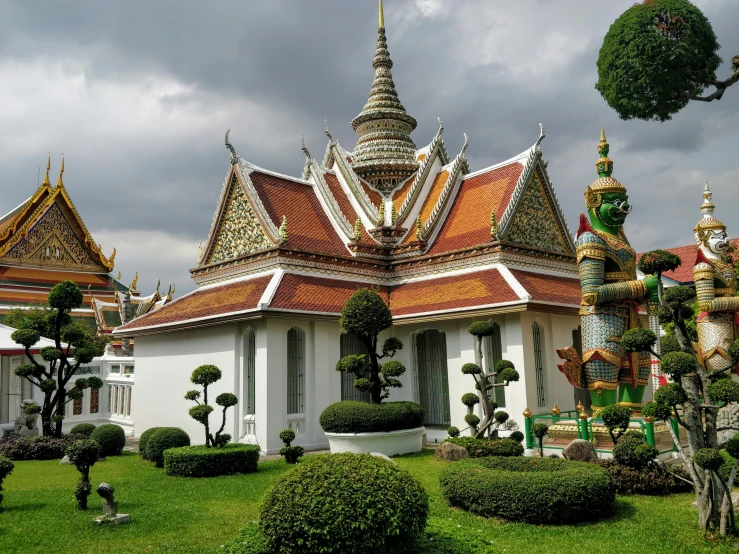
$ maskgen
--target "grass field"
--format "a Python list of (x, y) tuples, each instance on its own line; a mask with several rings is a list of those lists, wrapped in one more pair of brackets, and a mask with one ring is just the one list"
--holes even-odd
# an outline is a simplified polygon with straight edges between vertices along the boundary
[[(17, 462), (14, 472), (5, 480), (3, 510), (0, 514), (0, 552), (65, 554), (110, 553), (214, 553), (238, 536), (239, 529), (257, 518), (259, 504), (264, 493), (277, 476), (290, 468), (282, 461), (262, 462), (256, 474), (203, 479), (172, 478), (130, 452), (96, 464), (91, 471), (93, 487), (103, 480), (114, 485), (121, 512), (132, 514), (133, 522), (120, 526), (95, 526), (91, 519), (101, 513), (101, 500), (93, 492), (88, 513), (76, 511), (73, 493), (78, 474), (72, 465), (60, 465), (57, 461)], [(600, 522), (573, 526), (538, 526), (490, 520), (448, 507), (439, 492), (438, 475), (443, 463), (435, 460), (431, 451), (398, 458), (397, 463), (412, 473), (425, 487), (431, 499), (431, 513), (424, 549), (431, 554), (532, 553), (538, 554), (669, 553), (735, 552), (733, 546), (739, 539), (716, 541), (702, 537), (696, 527), (696, 515), (690, 494), (667, 497), (619, 497), (614, 518)]]

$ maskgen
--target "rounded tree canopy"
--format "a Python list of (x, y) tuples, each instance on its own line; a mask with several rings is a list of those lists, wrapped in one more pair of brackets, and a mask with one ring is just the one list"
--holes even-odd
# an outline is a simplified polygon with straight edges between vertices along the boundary
[(685, 403), (688, 399), (687, 394), (683, 388), (677, 383), (672, 383), (662, 386), (654, 392), (654, 400), (655, 402), (669, 406), (679, 405)]
[(723, 458), (718, 450), (711, 448), (703, 448), (695, 452), (693, 460), (699, 467), (708, 470), (715, 471), (723, 465)]
[(671, 408), (667, 405), (651, 401), (644, 405), (641, 412), (643, 417), (652, 417), (658, 420), (665, 420), (670, 419), (672, 412)]
[(510, 417), (508, 413), (502, 410), (500, 411), (495, 412), (494, 417), (495, 421), (501, 425), (505, 423), (509, 418)]
[(544, 438), (547, 434), (549, 429), (547, 425), (539, 423), (535, 423), (532, 427), (531, 430), (535, 437), (540, 439)]
[(68, 390), (66, 394), (68, 398), (75, 400), (81, 400), (84, 396), (84, 390), (80, 388), (75, 387)]
[(14, 342), (23, 346), (29, 348), (36, 344), (40, 339), (40, 335), (38, 331), (31, 329), (18, 329), (11, 334), (11, 338)]
[(695, 296), (695, 291), (692, 287), (679, 286), (674, 287), (669, 287), (665, 289), (663, 297), (666, 303), (676, 305), (691, 301)]
[(626, 352), (647, 352), (654, 347), (657, 340), (655, 333), (648, 329), (636, 327), (625, 332), (620, 339), (620, 344)]
[(395, 353), (403, 348), (403, 343), (398, 338), (394, 337), (390, 337), (385, 340), (382, 348), (384, 356), (389, 357), (394, 357)]
[(620, 118), (665, 121), (687, 105), (691, 97), (701, 94), (716, 75), (721, 59), (717, 53), (719, 45), (710, 23), (699, 9), (687, 0), (647, 0), (628, 9), (613, 23), (604, 38), (597, 63), (599, 77), (595, 87)]
[(238, 403), (238, 399), (234, 394), (230, 393), (222, 393), (217, 396), (215, 400), (216, 404), (222, 407), (226, 408), (234, 406)]
[(354, 334), (361, 339), (369, 340), (377, 336), (382, 331), (391, 326), (392, 318), (389, 308), (377, 293), (368, 289), (359, 289), (348, 299), (343, 308), (340, 320), (340, 324), (343, 329)]
[(513, 369), (515, 369), (515, 365), (511, 361), (507, 360), (503, 359), (505, 360), (499, 360), (495, 365), (495, 371), (496, 373), (500, 373), (504, 370), (508, 368)]
[(473, 323), (469, 326), (468, 331), (469, 333), (476, 337), (484, 337), (491, 336), (495, 329), (495, 324), (490, 321), (478, 321)]
[(61, 350), (54, 347), (44, 347), (40, 349), (40, 353), (43, 359), (50, 362), (61, 358), (62, 354)]
[(468, 375), (468, 374), (477, 375), (482, 373), (482, 369), (477, 364), (471, 363), (466, 363), (462, 366), (461, 370), (463, 374)]
[(479, 403), (480, 401), (479, 397), (473, 393), (466, 393), (461, 397), (461, 401), (465, 406), (471, 407)]
[(339, 360), (336, 365), (336, 370), (342, 372), (346, 372), (360, 375), (364, 374), (367, 364), (367, 356), (363, 354), (351, 354)]
[(55, 379), (45, 379), (39, 382), (39, 388), (44, 392), (51, 392), (57, 389), (57, 383)]
[(101, 446), (95, 440), (88, 439), (76, 441), (66, 449), (66, 453), (71, 463), (75, 465), (78, 470), (92, 466), (97, 462), (102, 452)]
[(219, 368), (214, 365), (201, 365), (195, 369), (192, 373), (190, 380), (195, 384), (206, 386), (211, 384), (217, 381), (221, 378), (222, 374)]
[(725, 447), (726, 451), (734, 458), (739, 458), (739, 433), (736, 433), (726, 442)]
[(93, 376), (88, 378), (87, 377), (88, 386), (92, 389), (99, 389), (103, 387), (104, 383), (102, 379), (98, 377)]
[(505, 367), (498, 375), (499, 379), (506, 383), (518, 381), (520, 377), (518, 371), (510, 367)]
[(632, 409), (625, 406), (615, 405), (611, 405), (604, 408), (599, 415), (605, 425), (609, 430), (620, 429), (626, 430), (629, 424), (633, 411)]
[(697, 371), (698, 366), (694, 357), (687, 353), (679, 351), (677, 352), (669, 352), (663, 355), (661, 361), (661, 365), (662, 371), (668, 374), (675, 380), (681, 376)]
[(47, 302), (50, 307), (62, 311), (68, 311), (81, 307), (83, 300), (83, 295), (78, 285), (74, 282), (69, 280), (60, 282), (52, 288), (48, 296)]
[(473, 414), (467, 414), (464, 418), (465, 422), (469, 425), (473, 427), (477, 427), (480, 423), (480, 419), (477, 415)]
[(708, 393), (712, 401), (717, 402), (739, 402), (739, 383), (736, 382), (729, 378), (718, 380), (708, 386)]
[(385, 378), (394, 377), (398, 377), (404, 374), (407, 368), (400, 361), (394, 360), (390, 360), (381, 365), (381, 372)]
[(680, 266), (682, 262), (680, 257), (668, 251), (658, 249), (647, 253), (641, 256), (638, 265), (640, 271), (647, 275), (661, 274), (665, 272), (673, 270)]
[(213, 407), (207, 404), (200, 404), (190, 408), (188, 412), (191, 417), (203, 425), (207, 424), (209, 415), (213, 411)]

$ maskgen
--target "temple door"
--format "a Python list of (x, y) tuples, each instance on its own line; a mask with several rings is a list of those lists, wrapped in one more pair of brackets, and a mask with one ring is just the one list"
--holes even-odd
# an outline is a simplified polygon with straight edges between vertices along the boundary
[(446, 343), (445, 334), (436, 330), (425, 330), (414, 335), (414, 358), (415, 394), (417, 401), (425, 410), (425, 419), (423, 424), (427, 427), (446, 428), (451, 425), (448, 377)]

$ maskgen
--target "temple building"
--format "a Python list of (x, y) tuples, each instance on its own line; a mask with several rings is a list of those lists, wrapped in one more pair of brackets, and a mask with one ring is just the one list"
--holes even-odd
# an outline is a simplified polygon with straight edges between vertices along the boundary
[(326, 149), (321, 160), (313, 157), (303, 143), (304, 169), (298, 178), (256, 166), (239, 155), (225, 134), (230, 159), (211, 227), (192, 275), (199, 288), (114, 330), (115, 336), (135, 339), (137, 352), (137, 394), (132, 408), (137, 422), (183, 427), (196, 442), (203, 428), (187, 415), (188, 403), (183, 399), (192, 369), (202, 364), (216, 364), (224, 374), (211, 393), (234, 392), (240, 404), (228, 413), (227, 429), (237, 441), (258, 443), (266, 453), (280, 449), (279, 431), (290, 426), (297, 432), (296, 443), (310, 449), (328, 445), (317, 419), (324, 408), (337, 400), (365, 398), (352, 386), (353, 377), (334, 371), (339, 357), (363, 351), (357, 338), (342, 332), (338, 321), (344, 302), (360, 287), (376, 289), (388, 304), (395, 322), (389, 332), (406, 345), (395, 357), (406, 365), (402, 388), (392, 390), (391, 400), (413, 400), (425, 407), (428, 441), (443, 439), (450, 424), (466, 429), (461, 395), (475, 390), (472, 378), (461, 374), (462, 364), (474, 361), (474, 338), (466, 330), (474, 320), (493, 320), (497, 332), (485, 341), (485, 364), (511, 359), (522, 379), (498, 391), (497, 403), (522, 424), (522, 411), (548, 412), (554, 404), (571, 409), (576, 405), (573, 389), (557, 371), (556, 346), (579, 344), (579, 308), (581, 296), (573, 241), (542, 158), (543, 127), (532, 136), (531, 147), (507, 159), (473, 171), (466, 158), (467, 137), (460, 152), (447, 153), (441, 120), (435, 136), (419, 148), (410, 136), (417, 123), (401, 103), (394, 85), (381, 5), (370, 98), (350, 124), (359, 138), (351, 151), (339, 145), (325, 125)]

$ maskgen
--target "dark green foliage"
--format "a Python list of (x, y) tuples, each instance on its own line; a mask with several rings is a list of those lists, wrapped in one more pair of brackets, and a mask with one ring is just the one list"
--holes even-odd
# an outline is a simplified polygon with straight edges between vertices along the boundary
[(718, 450), (711, 448), (701, 448), (694, 454), (693, 461), (700, 467), (707, 470), (716, 471), (723, 465), (723, 459)]
[(625, 406), (611, 405), (606, 407), (600, 412), (599, 416), (610, 433), (615, 444), (619, 439), (627, 430), (633, 410)]
[(207, 364), (197, 367), (192, 373), (190, 379), (192, 383), (203, 386), (209, 385), (217, 381), (221, 378), (222, 374), (220, 370), (217, 366)]
[(402, 350), (404, 344), (400, 340), (395, 337), (390, 337), (385, 340), (383, 344), (382, 351), (384, 357), (393, 357), (397, 351)]
[(482, 373), (482, 369), (477, 364), (471, 363), (465, 363), (461, 369), (462, 373), (466, 375), (478, 375)]
[(739, 384), (731, 379), (719, 379), (708, 386), (708, 392), (712, 401), (717, 402), (735, 402), (739, 401)]
[(91, 433), (90, 438), (98, 443), (101, 447), (103, 457), (120, 455), (125, 445), (126, 439), (124, 430), (120, 426), (113, 424), (105, 424), (98, 427)]
[(509, 414), (506, 412), (501, 410), (494, 413), (494, 419), (498, 424), (503, 425), (509, 418)]
[(447, 430), (448, 436), (452, 438), (458, 437), (460, 435), (460, 431), (458, 427), (454, 426), (450, 426)]
[(471, 393), (466, 393), (461, 397), (461, 402), (468, 407), (472, 407), (480, 402), (478, 395)]
[(186, 446), (178, 448), (169, 448), (164, 453), (164, 467), (167, 475), (185, 477), (208, 477), (241, 473), (251, 473), (257, 471), (260, 449), (257, 445), (236, 444), (227, 444), (220, 448), (209, 448), (205, 446)]
[(38, 377), (40, 374), (37, 367), (31, 364), (25, 363), (26, 364), (21, 364), (14, 369), (15, 376), (24, 377), (29, 377), (31, 376)]
[(635, 328), (627, 331), (623, 334), (620, 340), (621, 345), (626, 352), (648, 352), (653, 348), (657, 340), (655, 333), (645, 328)]
[(226, 413), (228, 408), (238, 403), (237, 397), (231, 393), (222, 393), (216, 397), (216, 404), (223, 408), (221, 425), (214, 435), (210, 430), (209, 416), (215, 410), (208, 402), (208, 387), (220, 379), (222, 374), (219, 368), (213, 365), (201, 365), (194, 370), (191, 375), (191, 382), (203, 386), (202, 403), (200, 402), (201, 394), (196, 390), (187, 391), (185, 395), (186, 400), (194, 401), (197, 405), (190, 408), (188, 412), (190, 416), (204, 426), (205, 440), (205, 446), (221, 447), (231, 441), (231, 436), (223, 433), (226, 423)]
[(642, 417), (652, 417), (656, 420), (665, 420), (669, 419), (672, 415), (672, 409), (667, 405), (658, 403), (653, 401), (649, 401), (642, 409)]
[(468, 329), (468, 333), (476, 337), (484, 337), (491, 336), (494, 332), (495, 328), (495, 324), (491, 321), (478, 321), (471, 324)]
[(668, 251), (658, 249), (646, 253), (642, 255), (638, 263), (638, 268), (646, 275), (656, 275), (671, 271), (680, 266), (682, 262), (680, 257)]
[(284, 429), (279, 435), (285, 446), (281, 448), (280, 453), (288, 464), (293, 464), (297, 463), (298, 459), (303, 456), (304, 452), (303, 448), (299, 446), (291, 446), (291, 443), (296, 437), (294, 430), (290, 429)]
[(667, 304), (676, 305), (681, 305), (694, 299), (695, 297), (695, 291), (693, 288), (684, 286), (666, 287), (663, 296), (664, 300)]
[(524, 450), (521, 441), (517, 441), (513, 437), (501, 439), (476, 439), (472, 437), (454, 437), (443, 441), (457, 445), (465, 449), (470, 457), (473, 458), (496, 456), (508, 457), (513, 456), (523, 456)]
[(734, 340), (731, 344), (728, 350), (728, 353), (731, 358), (735, 361), (739, 361), (739, 340)]
[(728, 483), (730, 476), (732, 471), (736, 463), (736, 458), (734, 457), (725, 450), (720, 450), (719, 452), (722, 457), (723, 462), (722, 467), (724, 476)]
[(83, 295), (78, 285), (74, 281), (67, 280), (59, 283), (52, 288), (48, 296), (47, 302), (50, 307), (58, 310), (67, 311), (78, 308), (82, 305)]
[(174, 427), (162, 427), (155, 431), (148, 439), (146, 446), (146, 459), (155, 462), (156, 467), (160, 468), (164, 466), (164, 451), (171, 448), (190, 446), (190, 439), (188, 434), (180, 428)]
[(475, 414), (466, 414), (464, 417), (464, 421), (470, 426), (476, 429), (480, 422), (480, 418)]
[(463, 460), (447, 466), (442, 470), (440, 477), (441, 492), (453, 505), (486, 517), (501, 517), (509, 520), (533, 523), (565, 523), (599, 519), (610, 514), (616, 496), (608, 473), (594, 464), (557, 459), (520, 457), (491, 457), (471, 460)]
[(74, 438), (69, 436), (62, 436), (62, 438), (38, 436), (32, 436), (28, 437), (15, 437), (0, 439), (0, 456), (4, 456), (14, 461), (31, 460), (50, 460), (62, 458), (67, 447), (74, 442)]
[(511, 382), (515, 382), (519, 380), (519, 373), (514, 368), (506, 367), (500, 371), (498, 377), (500, 381), (507, 383)]
[(344, 454), (312, 456), (278, 479), (266, 495), (260, 510), (260, 528), (270, 550), (274, 552), (382, 554), (412, 552), (425, 527), (429, 509), (428, 497), (422, 486), (407, 472), (390, 462), (368, 454)]
[(677, 383), (670, 383), (657, 389), (654, 393), (654, 401), (660, 404), (671, 406), (679, 405), (685, 403), (688, 399), (687, 394), (683, 388)]
[(139, 451), (141, 458), (145, 460), (150, 460), (147, 456), (147, 449), (148, 443), (152, 435), (164, 427), (153, 427), (148, 429), (142, 433), (139, 439)]
[(677, 380), (682, 376), (696, 371), (698, 367), (695, 358), (689, 354), (684, 352), (670, 352), (663, 355), (661, 361), (661, 365), (662, 371), (670, 375), (673, 379)]
[(88, 497), (92, 489), (89, 477), (90, 468), (97, 462), (100, 457), (102, 451), (101, 446), (94, 440), (87, 439), (76, 441), (66, 449), (66, 454), (70, 461), (74, 465), (81, 475), (74, 494), (77, 500), (77, 508), (80, 510), (87, 510)]
[(385, 432), (417, 428), (423, 426), (424, 411), (421, 406), (413, 402), (404, 401), (375, 404), (353, 401), (343, 401), (332, 404), (325, 409), (321, 415), (319, 421), (323, 430), (328, 433), (358, 433)]
[(36, 344), (40, 339), (41, 336), (38, 331), (31, 329), (18, 329), (11, 334), (11, 338), (14, 342), (23, 346), (29, 348)]
[(69, 434), (74, 435), (82, 435), (89, 438), (92, 433), (96, 428), (95, 424), (85, 423), (81, 423), (74, 426), (70, 429)]
[(660, 337), (660, 351), (662, 355), (672, 352), (680, 352), (680, 347), (674, 332), (671, 334), (665, 334)]
[(337, 371), (351, 373), (360, 376), (366, 374), (367, 362), (367, 355), (363, 354), (352, 354), (340, 359), (337, 363), (336, 368)]
[(293, 429), (285, 429), (281, 431), (279, 437), (283, 442), (286, 446), (290, 446), (291, 442), (295, 439), (296, 435)]
[(382, 364), (381, 369), (382, 374), (386, 379), (390, 377), (399, 377), (404, 373), (406, 369), (404, 365), (400, 362), (396, 360), (390, 360)]
[(636, 494), (643, 495), (665, 495), (691, 491), (692, 485), (675, 477), (674, 473), (690, 482), (690, 477), (684, 466), (674, 465), (670, 467), (669, 471), (661, 464), (650, 464), (640, 469), (622, 465), (614, 459), (596, 461), (595, 463), (607, 471), (611, 478), (617, 494), (622, 495)]
[(539, 439), (543, 439), (546, 435), (548, 431), (548, 426), (544, 424), (539, 423), (535, 423), (532, 427), (532, 432), (535, 437)]
[(658, 454), (658, 450), (641, 438), (622, 437), (613, 448), (613, 458), (621, 465), (635, 469), (642, 469), (653, 463)]
[(2, 505), (3, 497), (2, 491), (3, 489), (2, 484), (5, 478), (12, 472), (14, 468), (14, 464), (7, 457), (0, 456), (0, 506)]
[(226, 408), (234, 406), (238, 403), (238, 399), (234, 394), (230, 393), (222, 393), (217, 396), (215, 401), (217, 405)]
[(729, 439), (725, 444), (724, 447), (727, 453), (734, 458), (739, 458), (739, 433), (737, 433)]
[(518, 430), (517, 430), (510, 432), (509, 438), (518, 442), (521, 443), (524, 441), (525, 437), (524, 433)]
[(516, 369), (512, 361), (503, 359), (504, 360), (499, 360), (495, 365), (495, 370), (498, 374), (502, 372), (506, 369)]
[(23, 412), (26, 414), (31, 415), (40, 413), (41, 409), (39, 405), (34, 402), (34, 403), (30, 404), (23, 408)]
[(620, 118), (666, 121), (688, 104), (689, 97), (701, 94), (716, 75), (721, 59), (717, 53), (719, 46), (711, 25), (699, 9), (686, 0), (651, 0), (647, 2), (635, 4), (624, 12), (611, 26), (604, 38), (597, 64), (599, 77), (595, 87)]
[(51, 361), (58, 360), (62, 355), (62, 351), (54, 347), (44, 347), (40, 349), (41, 357), (46, 361)]
[(391, 325), (392, 321), (390, 310), (382, 299), (376, 292), (366, 289), (358, 289), (347, 301), (343, 308), (340, 322), (341, 328), (361, 338), (369, 341)]
[(240, 530), (238, 537), (227, 544), (221, 551), (224, 554), (273, 554), (267, 548), (266, 542), (259, 528), (257, 521), (247, 523), (245, 527)]

